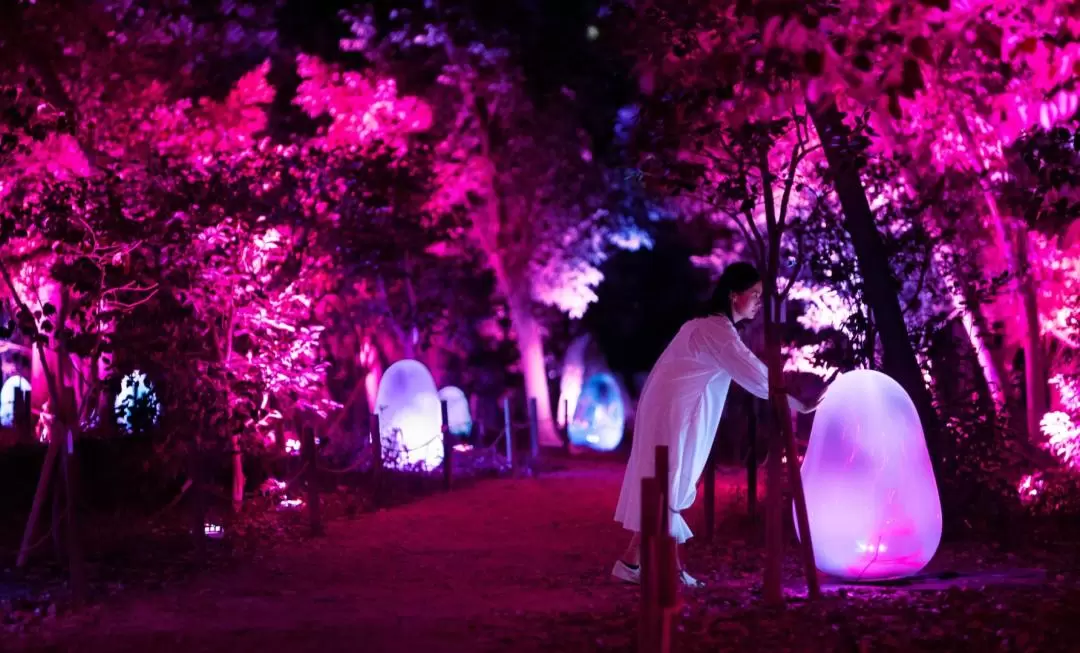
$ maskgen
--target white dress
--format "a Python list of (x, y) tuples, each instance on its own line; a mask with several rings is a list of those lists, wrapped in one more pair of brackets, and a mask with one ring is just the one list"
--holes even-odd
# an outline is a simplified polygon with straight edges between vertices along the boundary
[(667, 444), (669, 449), (670, 530), (676, 541), (682, 543), (692, 537), (692, 532), (678, 511), (687, 510), (696, 498), (696, 486), (711, 450), (732, 379), (758, 398), (768, 398), (767, 368), (742, 341), (732, 322), (726, 316), (712, 316), (688, 321), (663, 352), (646, 381), (637, 407), (632, 449), (614, 518), (631, 531), (641, 531), (641, 479), (654, 475), (655, 446)]

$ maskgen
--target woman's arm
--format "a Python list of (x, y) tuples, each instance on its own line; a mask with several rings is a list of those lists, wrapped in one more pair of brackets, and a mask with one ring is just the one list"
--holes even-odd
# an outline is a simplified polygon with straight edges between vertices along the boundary
[(767, 367), (743, 342), (731, 324), (718, 321), (726, 318), (705, 319), (692, 338), (692, 346), (706, 353), (714, 360), (716, 365), (730, 374), (733, 380), (750, 393), (761, 399), (767, 399), (769, 390)]
[(762, 399), (767, 399), (769, 395), (768, 370), (766, 365), (738, 338), (736, 338), (720, 351), (719, 365), (728, 372), (736, 383), (755, 396)]

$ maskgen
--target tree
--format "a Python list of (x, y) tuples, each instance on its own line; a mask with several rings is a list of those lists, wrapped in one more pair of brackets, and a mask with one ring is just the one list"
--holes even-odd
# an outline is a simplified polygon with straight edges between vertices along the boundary
[(555, 306), (574, 318), (582, 315), (602, 277), (596, 267), (611, 244), (609, 238), (623, 226), (623, 216), (613, 211), (611, 198), (619, 188), (594, 159), (590, 141), (577, 120), (573, 93), (565, 89), (556, 95), (533, 98), (521, 67), (515, 61), (513, 40), (504, 34), (487, 35), (464, 10), (433, 7), (426, 9), (395, 9), (386, 15), (354, 14), (349, 18), (354, 38), (345, 41), (346, 48), (389, 66), (395, 61), (403, 79), (435, 79), (436, 85), (420, 85), (429, 102), (442, 111), (434, 122), (437, 191), (430, 206), (435, 213), (464, 213), (468, 226), (459, 236), (482, 256), (493, 275), (516, 334), (527, 395), (537, 400), (541, 444), (555, 447), (562, 443), (554, 428), (545, 359), (543, 325), (537, 314), (537, 302)]
[[(73, 297), (74, 308), (51, 301), (58, 318), (39, 308), (34, 327), (32, 306), (20, 311), (31, 337), (49, 327), (68, 351), (76, 344), (95, 380), (101, 362), (111, 375), (124, 371), (111, 363), (142, 366), (137, 356), (150, 359), (172, 382), (165, 411), (202, 412), (191, 420), (207, 431), (187, 434), (196, 449), (224, 435), (234, 454), (234, 504), (243, 498), (241, 447), (261, 444), (269, 394), (288, 405), (324, 413), (334, 407), (324, 391), (325, 369), (317, 310), (322, 299), (343, 290), (351, 273), (390, 256), (384, 243), (390, 216), (415, 225), (409, 234), (426, 233), (420, 208), (428, 188), (409, 158), (407, 139), (426, 107), (409, 97), (396, 97), (392, 80), (364, 77), (365, 87), (348, 90), (320, 61), (302, 56), (294, 62), (303, 87), (280, 90), (270, 85), (271, 64), (259, 56), (276, 53), (272, 13), (238, 5), (200, 14), (179, 1), (146, 11), (108, 3), (93, 3), (70, 15), (49, 3), (17, 6), (3, 54), (14, 61), (3, 81), (10, 110), (5, 120), (2, 195), (9, 222), (4, 248), (28, 275), (27, 261), (54, 258), (51, 273), (61, 297)], [(336, 122), (306, 131), (269, 134), (271, 105), (282, 92), (314, 118), (335, 110)], [(63, 429), (84, 422), (54, 397)], [(140, 353), (112, 337), (118, 329), (144, 348)], [(149, 316), (159, 332), (136, 325)], [(96, 407), (96, 396), (86, 393), (86, 405)], [(24, 259), (20, 251), (41, 252)]]

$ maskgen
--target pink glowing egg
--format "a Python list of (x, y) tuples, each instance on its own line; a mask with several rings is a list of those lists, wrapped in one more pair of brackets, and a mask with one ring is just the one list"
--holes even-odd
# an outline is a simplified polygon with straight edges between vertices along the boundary
[(848, 580), (864, 581), (902, 578), (918, 573), (931, 560), (941, 540), (942, 522), (940, 499), (920, 420), (912, 400), (897, 382), (880, 372), (860, 370), (841, 375), (829, 388), (815, 416), (809, 444), (801, 469), (816, 564), (822, 572)]

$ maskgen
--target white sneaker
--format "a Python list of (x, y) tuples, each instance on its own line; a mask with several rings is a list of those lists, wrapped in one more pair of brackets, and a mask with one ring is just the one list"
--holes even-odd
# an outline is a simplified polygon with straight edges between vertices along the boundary
[(640, 574), (641, 576), (640, 566), (636, 568), (631, 567), (620, 559), (615, 564), (612, 571), (612, 575), (616, 578), (625, 582), (635, 584), (640, 584)]
[(697, 588), (704, 587), (704, 583), (696, 579), (689, 574), (684, 569), (680, 571), (680, 579), (684, 586), (693, 588)]

